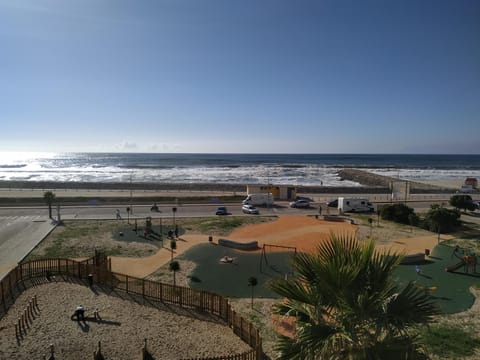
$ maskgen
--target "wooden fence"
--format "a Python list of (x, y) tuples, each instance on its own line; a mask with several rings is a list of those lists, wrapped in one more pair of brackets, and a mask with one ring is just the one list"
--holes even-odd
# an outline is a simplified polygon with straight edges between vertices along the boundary
[(7, 274), (0, 282), (0, 319), (4, 316), (18, 297), (27, 287), (30, 279), (60, 275), (82, 279), (86, 279), (89, 274), (93, 274), (97, 284), (155, 301), (201, 311), (207, 312), (223, 320), (232, 331), (253, 349), (241, 354), (208, 358), (203, 360), (258, 360), (263, 358), (262, 344), (258, 329), (251, 323), (244, 319), (232, 309), (227, 299), (217, 294), (192, 289), (133, 277), (123, 274), (115, 273), (110, 271), (110, 262), (99, 261), (97, 256), (93, 257), (84, 261), (77, 261), (69, 259), (44, 259), (21, 263)]

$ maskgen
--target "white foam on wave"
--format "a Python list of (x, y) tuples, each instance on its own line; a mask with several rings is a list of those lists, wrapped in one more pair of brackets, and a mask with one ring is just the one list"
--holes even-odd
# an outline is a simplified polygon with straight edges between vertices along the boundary
[(480, 170), (463, 170), (459, 169), (449, 170), (427, 169), (368, 169), (366, 170), (376, 174), (404, 180), (423, 182), (448, 181), (460, 179), (464, 179), (468, 177), (473, 177), (480, 178)]
[[(340, 179), (337, 174), (341, 168), (328, 167), (323, 165), (287, 163), (281, 164), (253, 164), (233, 166), (213, 166), (199, 163), (195, 166), (183, 166), (180, 162), (177, 166), (129, 168), (107, 162), (102, 162), (97, 158), (91, 158), (81, 155), (66, 155), (50, 153), (10, 153), (0, 153), (0, 180), (19, 180), (65, 182), (126, 182), (201, 183), (269, 184), (304, 186), (359, 186), (359, 183)], [(480, 178), (480, 170), (473, 171), (458, 169), (451, 170), (417, 169), (372, 168), (363, 170), (377, 174), (405, 180), (429, 182), (458, 179), (471, 176)], [(19, 164), (23, 166), (14, 167)]]

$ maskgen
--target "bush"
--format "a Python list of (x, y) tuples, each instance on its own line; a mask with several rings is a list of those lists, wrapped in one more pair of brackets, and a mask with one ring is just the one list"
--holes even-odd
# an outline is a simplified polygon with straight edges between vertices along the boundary
[(450, 198), (449, 203), (449, 204), (457, 209), (464, 209), (464, 211), (474, 211), (476, 207), (472, 200), (472, 197), (469, 195), (455, 195)]
[(417, 224), (419, 220), (417, 215), (414, 213), (414, 209), (409, 207), (404, 204), (400, 203), (389, 205), (385, 205), (380, 208), (380, 214), (382, 219), (396, 222), (404, 224), (415, 225)]
[(453, 210), (442, 207), (438, 205), (432, 205), (425, 218), (424, 223), (425, 228), (431, 231), (438, 232), (450, 232), (454, 230), (460, 225), (460, 213), (458, 209)]

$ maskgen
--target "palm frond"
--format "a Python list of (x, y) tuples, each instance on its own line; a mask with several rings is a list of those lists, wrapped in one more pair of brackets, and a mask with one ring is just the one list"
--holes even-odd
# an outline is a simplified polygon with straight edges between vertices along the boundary
[(439, 310), (430, 295), (420, 290), (411, 282), (386, 304), (386, 316), (387, 314), (389, 324), (400, 329), (413, 324), (425, 323), (431, 320), (432, 316), (439, 314)]

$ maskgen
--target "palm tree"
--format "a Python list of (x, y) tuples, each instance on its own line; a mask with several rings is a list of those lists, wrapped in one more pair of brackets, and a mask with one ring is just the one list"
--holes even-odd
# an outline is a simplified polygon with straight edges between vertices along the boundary
[(177, 247), (176, 241), (175, 240), (171, 240), (170, 242), (171, 254), (171, 260), (173, 260), (173, 253), (174, 251)]
[(48, 206), (49, 214), (49, 218), (52, 218), (52, 205), (56, 197), (54, 193), (51, 191), (46, 191), (44, 194), (44, 199), (46, 203)]
[(251, 306), (253, 309), (253, 304), (254, 288), (258, 283), (257, 278), (253, 277), (250, 277), (248, 280), (248, 286), (251, 286), (252, 291), (251, 292)]
[(180, 270), (180, 265), (178, 261), (171, 261), (169, 265), (169, 270), (172, 271), (173, 271), (173, 276), (174, 282), (173, 280), (174, 287), (176, 284), (176, 272)]
[(294, 278), (275, 280), (271, 286), (275, 292), (286, 299), (284, 303), (276, 305), (275, 312), (281, 315), (296, 316), (296, 330), (293, 337), (280, 336), (275, 348), (279, 351), (279, 359), (349, 359), (362, 360), (385, 359), (424, 359), (421, 348), (417, 341), (414, 325), (428, 322), (438, 311), (429, 295), (418, 290), (412, 282), (400, 289), (393, 283), (392, 274), (401, 259), (400, 255), (390, 253), (383, 255), (375, 251), (375, 247), (372, 240), (360, 245), (353, 237), (345, 236), (337, 237), (331, 234), (330, 240), (320, 244), (316, 254), (298, 254), (293, 261), (293, 268), (296, 274)]

